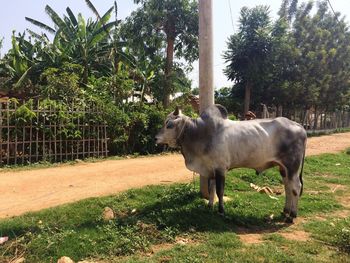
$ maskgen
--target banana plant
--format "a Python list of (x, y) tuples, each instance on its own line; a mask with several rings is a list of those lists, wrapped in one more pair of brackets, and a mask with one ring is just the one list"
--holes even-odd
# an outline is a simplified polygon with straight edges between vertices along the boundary
[(113, 10), (115, 10), (116, 5), (110, 8), (106, 13), (101, 16), (97, 11), (90, 1), (86, 1), (88, 5), (93, 11), (97, 17), (97, 20), (87, 19), (86, 21), (80, 13), (77, 18), (68, 6), (66, 10), (67, 14), (61, 18), (48, 4), (45, 8), (46, 13), (48, 14), (54, 24), (54, 28), (32, 18), (25, 17), (27, 21), (39, 27), (49, 33), (54, 35), (53, 45), (57, 52), (63, 55), (68, 62), (83, 65), (84, 70), (81, 81), (85, 86), (88, 82), (88, 77), (91, 73), (95, 73), (101, 75), (111, 74), (111, 66), (115, 65), (114, 60), (110, 55), (121, 56), (133, 60), (126, 54), (122, 54), (121, 49), (115, 49), (114, 46), (122, 44), (111, 38), (111, 31), (117, 26), (115, 21), (109, 22), (111, 18)]

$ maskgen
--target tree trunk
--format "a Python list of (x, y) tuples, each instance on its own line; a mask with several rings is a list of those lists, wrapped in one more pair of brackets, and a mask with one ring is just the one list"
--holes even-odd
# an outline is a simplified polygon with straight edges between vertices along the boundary
[(163, 105), (166, 109), (169, 106), (170, 102), (170, 96), (172, 85), (172, 79), (171, 81), (172, 75), (173, 62), (174, 54), (174, 38), (168, 35), (167, 38), (167, 52), (166, 59), (165, 78), (165, 84), (163, 98)]
[(88, 81), (88, 66), (86, 65), (84, 65), (83, 78), (82, 83), (85, 85), (87, 85)]
[(314, 110), (315, 108), (314, 113), (314, 117), (313, 130), (315, 131), (317, 129), (318, 125), (318, 119), (319, 115), (318, 117), (317, 107), (315, 105)]
[(282, 117), (283, 115), (283, 109), (282, 105), (278, 105), (277, 110), (277, 117)]
[(302, 112), (301, 114), (301, 118), (300, 118), (302, 121), (302, 126), (306, 129), (308, 129), (309, 115), (309, 110), (306, 108), (305, 107), (304, 116)]
[(85, 85), (89, 84), (88, 83), (89, 69), (89, 68), (87, 56), (87, 52), (88, 51), (84, 50), (84, 56), (83, 60), (84, 58), (83, 66), (84, 64), (83, 77), (82, 83)]
[(244, 108), (243, 118), (244, 116), (245, 118), (246, 113), (249, 111), (250, 105), (251, 87), (252, 85), (250, 81), (249, 80), (246, 84), (245, 91)]

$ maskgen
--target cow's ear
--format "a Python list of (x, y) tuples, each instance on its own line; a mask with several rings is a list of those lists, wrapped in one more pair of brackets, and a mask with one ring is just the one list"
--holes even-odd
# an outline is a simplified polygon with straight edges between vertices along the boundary
[(176, 116), (178, 116), (180, 113), (179, 105), (178, 107), (177, 105), (173, 114)]

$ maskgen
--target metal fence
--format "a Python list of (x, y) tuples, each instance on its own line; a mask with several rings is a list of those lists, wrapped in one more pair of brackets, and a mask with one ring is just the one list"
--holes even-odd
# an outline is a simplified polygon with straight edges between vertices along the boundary
[(82, 159), (90, 157), (104, 157), (108, 155), (107, 142), (108, 142), (106, 121), (101, 117), (102, 113), (98, 106), (92, 103), (84, 106), (76, 106), (72, 105), (65, 107), (58, 103), (53, 101), (35, 101), (19, 102), (15, 100), (4, 100), (0, 102), (0, 166), (8, 165), (25, 164), (42, 161), (59, 162), (69, 160)]
[(307, 110), (296, 110), (284, 112), (282, 114), (282, 109), (275, 108), (267, 110), (267, 108), (262, 108), (264, 109), (256, 114), (260, 118), (274, 118), (278, 116), (284, 116), (303, 125), (306, 130), (314, 131), (321, 130), (332, 130), (342, 128), (350, 128), (350, 112), (348, 111), (327, 112), (323, 111), (321, 112), (317, 112), (313, 109)]

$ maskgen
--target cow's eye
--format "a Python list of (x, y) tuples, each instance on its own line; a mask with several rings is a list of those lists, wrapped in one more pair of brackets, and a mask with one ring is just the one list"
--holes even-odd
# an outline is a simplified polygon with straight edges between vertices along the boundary
[(172, 129), (174, 127), (174, 123), (172, 121), (168, 121), (166, 124), (166, 128), (168, 129)]

